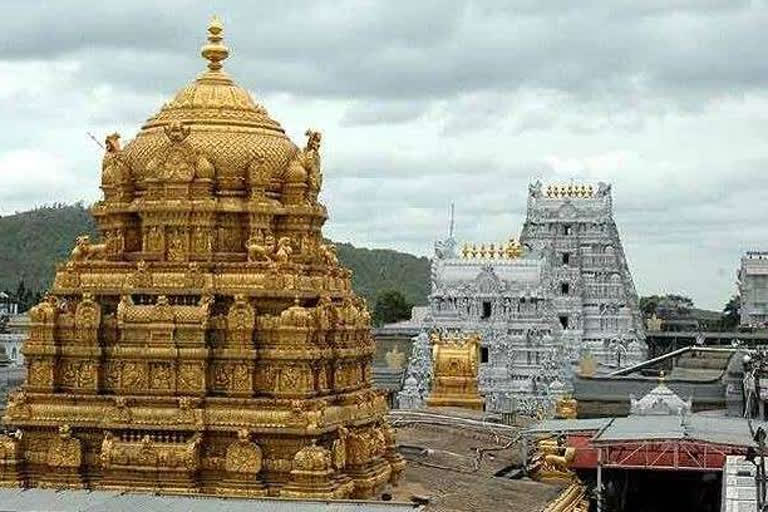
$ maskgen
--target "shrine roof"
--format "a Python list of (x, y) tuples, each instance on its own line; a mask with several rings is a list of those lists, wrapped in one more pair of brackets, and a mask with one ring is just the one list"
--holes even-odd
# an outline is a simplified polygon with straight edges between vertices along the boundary
[(714, 444), (732, 445), (745, 447), (754, 445), (747, 422), (744, 418), (715, 417), (698, 414), (687, 416), (631, 416), (623, 418), (614, 418), (608, 426), (593, 438), (593, 442), (598, 443), (627, 442), (660, 439), (697, 441)]
[[(692, 415), (682, 416), (673, 415), (667, 416), (634, 416), (607, 418), (561, 420), (545, 420), (526, 429), (526, 434), (540, 434), (544, 433), (563, 434), (582, 432), (595, 432), (592, 441), (598, 444), (605, 444), (654, 440), (686, 440), (725, 445), (742, 446), (746, 447), (753, 445), (747, 421), (742, 418), (728, 417), (697, 413)], [(764, 428), (768, 428), (768, 424), (763, 424)], [(756, 422), (753, 427), (758, 428)]]

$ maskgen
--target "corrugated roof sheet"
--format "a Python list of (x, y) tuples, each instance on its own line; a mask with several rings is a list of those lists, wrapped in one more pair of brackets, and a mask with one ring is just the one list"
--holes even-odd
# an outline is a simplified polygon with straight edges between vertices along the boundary
[(159, 496), (146, 494), (99, 491), (32, 489), (7, 489), (0, 489), (0, 512), (144, 512), (282, 512), (389, 512), (421, 510), (421, 507), (406, 503), (355, 501), (317, 501), (262, 499), (244, 499), (211, 497)]
[[(747, 421), (741, 418), (717, 417), (693, 414), (685, 417), (677, 416), (632, 416), (621, 418), (616, 418), (606, 429), (595, 436), (594, 441), (601, 442), (636, 441), (658, 439), (686, 439), (711, 443), (732, 445), (748, 447), (754, 445)], [(767, 429), (768, 424), (756, 422), (752, 424), (756, 428), (761, 424)]]
[[(588, 419), (548, 420), (540, 422), (526, 429), (526, 433), (531, 434), (547, 433), (596, 432), (594, 442), (626, 442), (663, 439), (676, 440), (686, 439), (711, 443), (741, 446), (754, 446), (747, 421), (742, 418), (694, 414), (683, 417), (675, 415), (665, 416), (645, 416), (633, 415), (625, 417)], [(755, 429), (760, 425), (768, 431), (768, 423), (752, 422)]]
[(598, 442), (623, 441), (658, 439), (685, 439), (685, 433), (680, 423), (680, 417), (676, 416), (630, 416), (617, 418), (604, 430), (596, 435), (594, 440)]
[(559, 433), (575, 432), (598, 431), (611, 422), (614, 418), (595, 418), (593, 419), (574, 419), (546, 420), (535, 424), (526, 429), (526, 433), (544, 433), (548, 432)]

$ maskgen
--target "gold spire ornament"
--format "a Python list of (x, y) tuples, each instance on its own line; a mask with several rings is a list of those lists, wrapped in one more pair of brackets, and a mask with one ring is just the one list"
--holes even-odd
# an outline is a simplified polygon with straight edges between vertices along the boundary
[(351, 290), (350, 271), (340, 266), (333, 247), (325, 243), (321, 229), (327, 219), (327, 210), (317, 199), (322, 184), (321, 133), (307, 130), (307, 143), (300, 148), (287, 137), (282, 127), (220, 68), (230, 52), (222, 43), (222, 23), (215, 16), (208, 27), (208, 43), (200, 50), (209, 68), (147, 120), (135, 138), (122, 147), (116, 134), (108, 136), (102, 168), (102, 199), (91, 208), (103, 239), (80, 236), (67, 262), (59, 266), (49, 295), (29, 312), (30, 330), (24, 346), (27, 374), (23, 388), (11, 394), (3, 420), (10, 433), (0, 437), (0, 485), (158, 491), (175, 493), (312, 498), (372, 498), (387, 484), (395, 484), (405, 468), (386, 417), (386, 397), (372, 389), (373, 342), (367, 305)]
[(229, 54), (229, 48), (220, 42), (223, 40), (223, 26), (221, 21), (218, 16), (214, 15), (211, 20), (208, 27), (208, 44), (204, 45), (201, 50), (201, 55), (209, 61), (208, 68), (212, 71), (219, 71), (222, 67), (221, 62), (227, 58)]

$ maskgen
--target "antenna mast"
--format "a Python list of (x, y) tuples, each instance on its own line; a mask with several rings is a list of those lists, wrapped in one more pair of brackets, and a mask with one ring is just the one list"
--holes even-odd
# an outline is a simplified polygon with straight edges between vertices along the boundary
[(455, 217), (454, 219), (455, 209), (455, 205), (453, 201), (451, 204), (450, 216), (449, 233), (449, 238), (453, 238), (454, 231)]

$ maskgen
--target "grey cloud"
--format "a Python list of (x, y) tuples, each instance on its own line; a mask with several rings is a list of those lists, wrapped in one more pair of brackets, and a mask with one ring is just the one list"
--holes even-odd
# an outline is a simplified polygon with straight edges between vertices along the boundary
[[(767, 9), (744, 2), (621, 2), (608, 8), (604, 2), (573, 3), (491, 2), (393, 2), (310, 4), (288, 1), (270, 5), (268, 14), (259, 4), (229, 4), (223, 12), (233, 56), (228, 66), (247, 87), (260, 91), (289, 91), (296, 94), (335, 97), (382, 98), (447, 98), (466, 90), (514, 90), (520, 87), (551, 88), (589, 97), (598, 94), (625, 97), (636, 92), (637, 79), (681, 101), (696, 91), (717, 95), (764, 87), (768, 81), (768, 63), (760, 53), (768, 44), (768, 34), (763, 29), (768, 19)], [(177, 87), (181, 69), (192, 75), (201, 67), (194, 63), (209, 10), (204, 4), (178, 1), (155, 10), (152, 2), (132, 2), (117, 9), (109, 3), (55, 2), (15, 4), (0, 23), (0, 52), (15, 59), (54, 59), (74, 56), (86, 63), (83, 74), (91, 79), (153, 89)]]
[(419, 101), (409, 101), (371, 101), (357, 102), (347, 108), (341, 120), (342, 126), (362, 126), (380, 124), (398, 124), (414, 120), (421, 116), (427, 106), (425, 102)]

